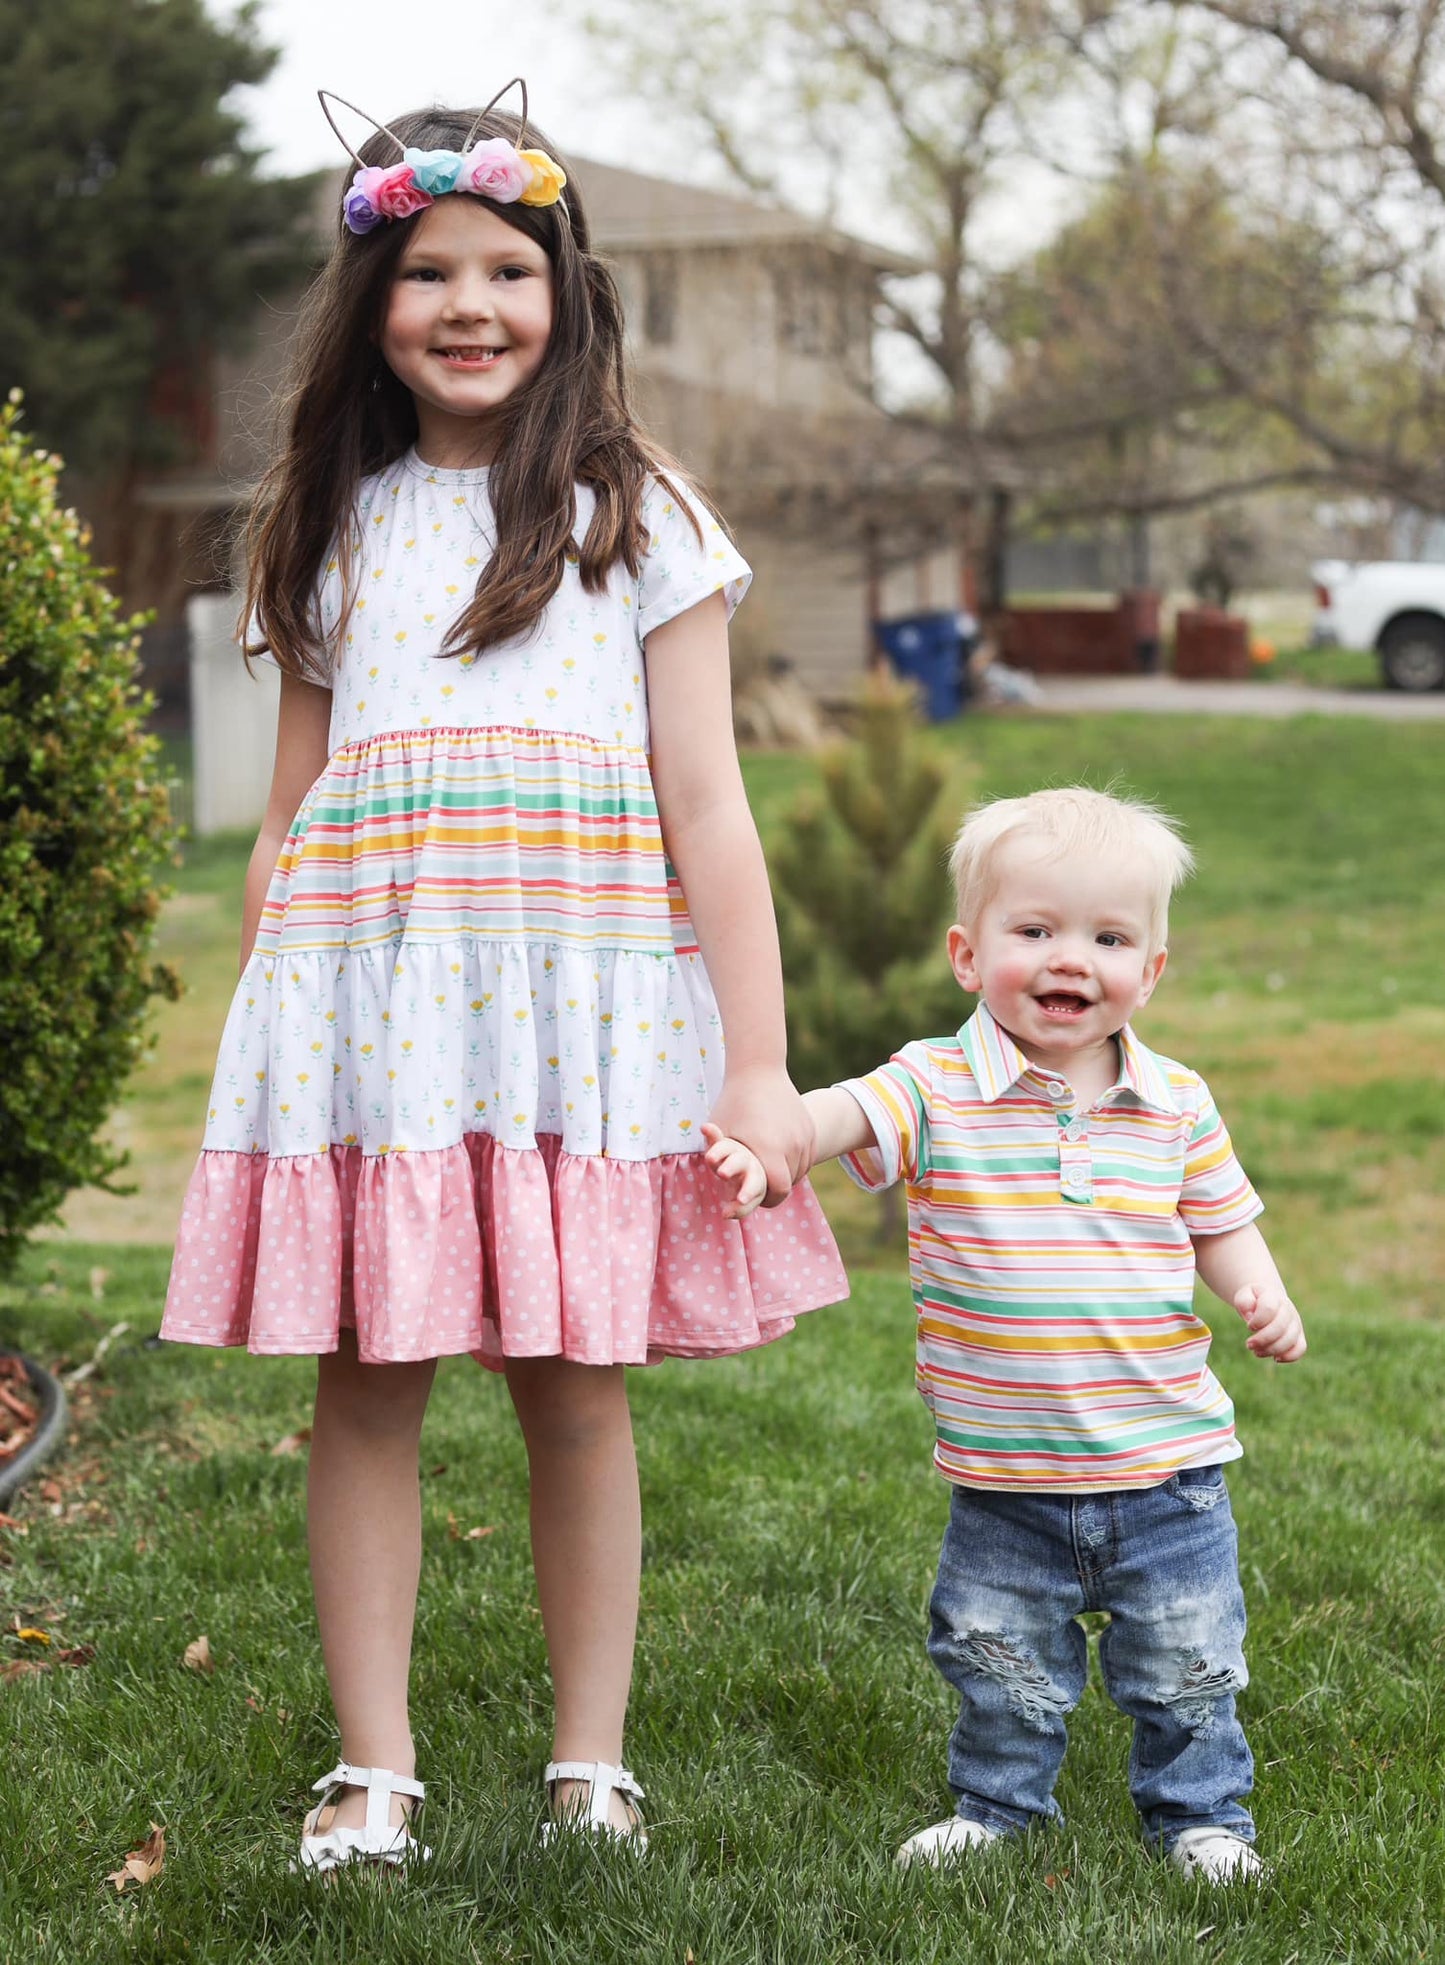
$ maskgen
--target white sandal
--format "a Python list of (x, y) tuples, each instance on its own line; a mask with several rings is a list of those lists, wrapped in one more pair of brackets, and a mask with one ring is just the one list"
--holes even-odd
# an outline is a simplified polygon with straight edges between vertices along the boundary
[[(593, 1835), (604, 1835), (633, 1847), (640, 1854), (646, 1850), (648, 1839), (639, 1806), (646, 1796), (627, 1768), (602, 1762), (565, 1761), (548, 1763), (543, 1777), (550, 1798), (554, 1798), (555, 1783), (566, 1780), (588, 1783), (589, 1791), (586, 1807), (573, 1807), (543, 1825), (541, 1835), (544, 1845), (561, 1834), (578, 1831)], [(628, 1827), (620, 1828), (609, 1820), (610, 1797), (614, 1791), (622, 1795), (634, 1819)]]
[[(412, 1859), (430, 1860), (432, 1851), (414, 1841), (406, 1824), (393, 1826), (390, 1819), (393, 1794), (412, 1796), (419, 1804), (424, 1798), (424, 1784), (388, 1769), (360, 1767), (342, 1761), (329, 1773), (314, 1783), (312, 1791), (321, 1793), (322, 1799), (305, 1819), (298, 1861), (292, 1869), (324, 1875), (354, 1860), (396, 1866)], [(335, 1792), (344, 1787), (366, 1788), (368, 1798), (364, 1827), (335, 1826), (322, 1833), (311, 1833)]]

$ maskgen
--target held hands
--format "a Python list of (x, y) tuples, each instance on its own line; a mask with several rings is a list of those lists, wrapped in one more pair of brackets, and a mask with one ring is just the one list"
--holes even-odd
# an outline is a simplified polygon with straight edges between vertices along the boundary
[(1246, 1346), (1255, 1356), (1284, 1363), (1297, 1361), (1304, 1355), (1307, 1345), (1299, 1313), (1280, 1285), (1267, 1283), (1263, 1285), (1245, 1285), (1234, 1292), (1233, 1305), (1251, 1331)]
[(741, 1219), (752, 1213), (762, 1201), (767, 1191), (766, 1177), (761, 1161), (744, 1144), (725, 1135), (710, 1121), (703, 1124), (703, 1136), (710, 1142), (705, 1157), (707, 1164), (728, 1191), (722, 1211), (728, 1219)]
[[(765, 1192), (759, 1197), (763, 1206), (777, 1206), (811, 1166), (815, 1140), (813, 1123), (802, 1098), (783, 1070), (729, 1071), (703, 1135), (716, 1143), (724, 1139), (735, 1146), (749, 1142), (741, 1151), (748, 1152), (761, 1168)], [(751, 1212), (756, 1200), (741, 1212)]]

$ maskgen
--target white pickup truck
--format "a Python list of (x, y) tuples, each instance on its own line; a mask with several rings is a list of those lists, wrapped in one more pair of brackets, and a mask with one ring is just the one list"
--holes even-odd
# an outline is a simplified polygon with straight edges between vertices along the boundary
[(1323, 561), (1313, 567), (1317, 608), (1313, 637), (1315, 644), (1377, 650), (1386, 687), (1415, 692), (1445, 689), (1445, 564), (1406, 562), (1367, 562)]

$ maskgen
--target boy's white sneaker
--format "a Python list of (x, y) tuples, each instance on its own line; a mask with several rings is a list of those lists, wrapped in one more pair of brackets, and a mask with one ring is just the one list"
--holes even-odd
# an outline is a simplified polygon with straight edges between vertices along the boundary
[(896, 1862), (904, 1868), (916, 1862), (939, 1866), (965, 1858), (971, 1852), (1001, 1839), (1000, 1833), (970, 1819), (954, 1816), (918, 1832), (903, 1843), (897, 1852)]
[(1264, 1873), (1263, 1862), (1251, 1844), (1226, 1828), (1207, 1826), (1184, 1830), (1169, 1846), (1168, 1859), (1182, 1874), (1212, 1883), (1258, 1881)]

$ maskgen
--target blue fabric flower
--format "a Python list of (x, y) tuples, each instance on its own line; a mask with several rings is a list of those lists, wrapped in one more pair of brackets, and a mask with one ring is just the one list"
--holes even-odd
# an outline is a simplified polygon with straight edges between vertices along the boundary
[(408, 146), (404, 151), (403, 161), (411, 166), (417, 186), (434, 197), (452, 191), (463, 162), (460, 154), (446, 150), (426, 151)]

